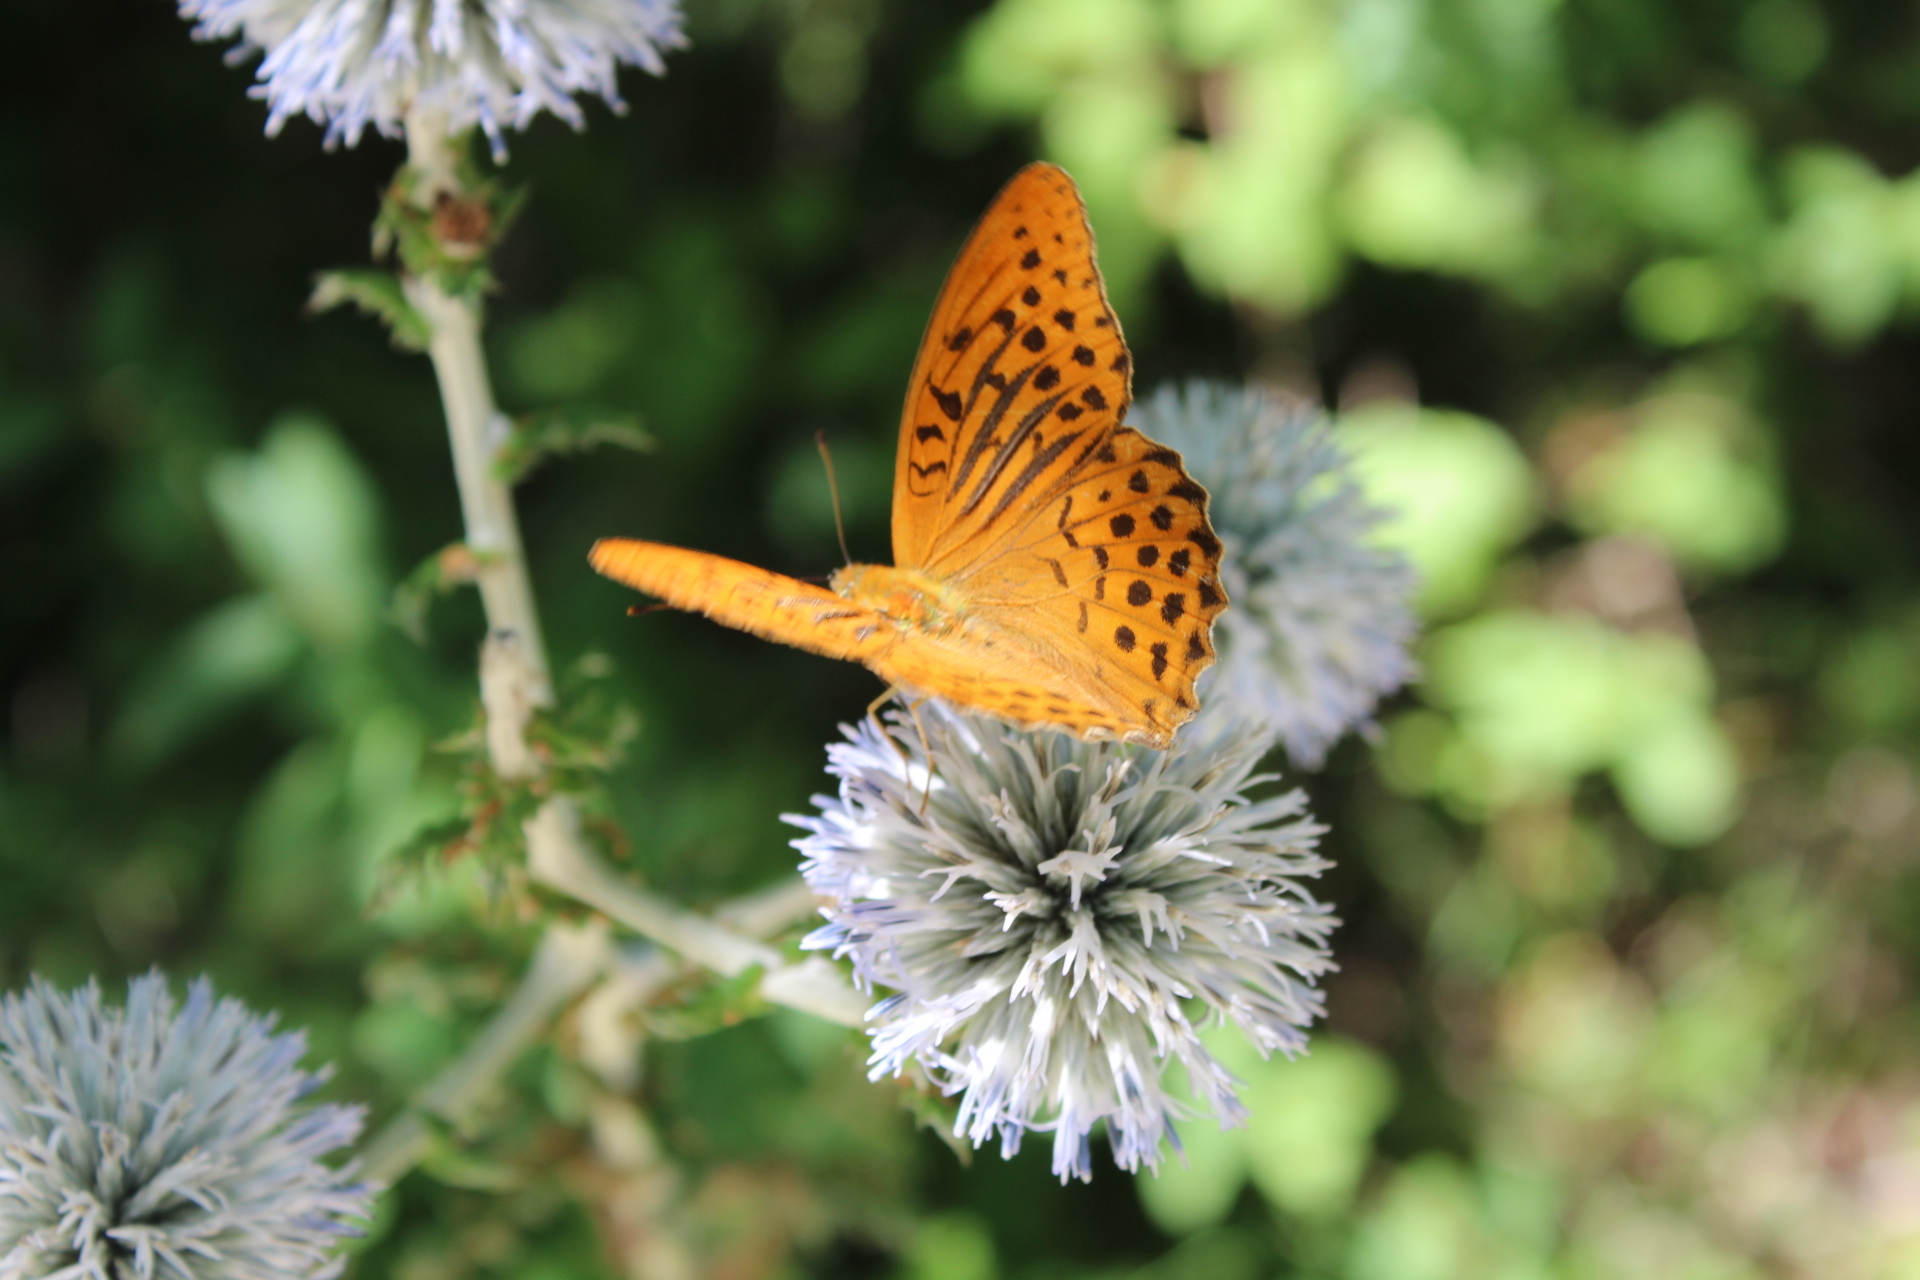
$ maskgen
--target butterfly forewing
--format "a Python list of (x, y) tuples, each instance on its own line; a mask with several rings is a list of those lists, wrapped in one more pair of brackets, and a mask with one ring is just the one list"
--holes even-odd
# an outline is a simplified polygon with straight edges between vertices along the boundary
[(933, 312), (908, 389), (897, 458), (893, 534), (896, 564), (956, 576), (978, 563), (1070, 474), (1101, 447), (1125, 413), (1130, 393), (1130, 359), (1095, 265), (1092, 236), (1079, 195), (1063, 170), (1038, 163), (1021, 171), (996, 198), (955, 263)]
[(899, 630), (881, 614), (818, 586), (719, 556), (651, 542), (611, 537), (597, 541), (590, 552), (590, 563), (600, 573), (656, 597), (677, 608), (698, 612), (733, 628), (830, 657), (869, 662), (882, 658), (898, 642)]

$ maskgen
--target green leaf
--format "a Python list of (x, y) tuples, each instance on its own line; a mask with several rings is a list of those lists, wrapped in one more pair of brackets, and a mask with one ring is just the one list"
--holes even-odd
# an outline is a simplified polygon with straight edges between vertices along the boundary
[(394, 346), (404, 350), (424, 351), (432, 335), (427, 321), (406, 299), (399, 278), (390, 272), (376, 269), (343, 269), (316, 273), (314, 289), (307, 304), (309, 312), (320, 313), (348, 303), (386, 323)]
[(605, 654), (590, 651), (561, 673), (558, 706), (536, 712), (527, 734), (552, 773), (556, 789), (578, 792), (597, 786), (596, 780), (577, 775), (604, 773), (620, 760), (626, 747), (640, 730), (640, 718), (629, 704), (615, 697), (611, 683), (614, 666)]
[(509, 485), (524, 477), (549, 456), (582, 452), (603, 445), (614, 445), (639, 452), (651, 452), (655, 443), (652, 437), (640, 428), (637, 416), (590, 409), (575, 408), (544, 410), (517, 418), (511, 434), (498, 450), (493, 464), (496, 477)]
[(773, 1008), (760, 994), (760, 984), (764, 974), (763, 966), (752, 965), (734, 977), (720, 980), (700, 989), (688, 1000), (678, 1005), (650, 1008), (644, 1014), (647, 1031), (658, 1039), (685, 1040), (700, 1037), (766, 1014)]
[(476, 553), (463, 542), (454, 542), (424, 559), (394, 590), (388, 612), (389, 619), (416, 643), (424, 645), (427, 639), (426, 625), (428, 612), (434, 600), (461, 586), (472, 584), (487, 560), (482, 554)]
[[(429, 1123), (431, 1139), (419, 1162), (419, 1167), (430, 1176), (444, 1184), (469, 1190), (500, 1193), (524, 1186), (527, 1179), (523, 1173), (504, 1164), (481, 1157), (461, 1147), (444, 1123)], [(420, 1111), (423, 1118), (438, 1120)]]

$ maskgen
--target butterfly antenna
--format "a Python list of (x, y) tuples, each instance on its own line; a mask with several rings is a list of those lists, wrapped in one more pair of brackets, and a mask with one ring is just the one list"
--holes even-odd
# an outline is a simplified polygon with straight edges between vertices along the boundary
[(845, 535), (840, 501), (834, 469), (824, 429), (816, 431), (816, 444), (824, 463), (832, 503), (837, 536), (846, 564), (851, 565), (852, 561)]

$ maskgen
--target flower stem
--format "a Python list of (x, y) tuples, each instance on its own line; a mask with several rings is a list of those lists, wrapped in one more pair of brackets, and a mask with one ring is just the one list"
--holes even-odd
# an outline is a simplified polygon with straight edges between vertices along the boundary
[[(525, 689), (536, 706), (549, 706), (553, 700), (551, 677), (510, 488), (495, 475), (494, 461), (509, 426), (495, 404), (482, 343), (479, 305), (447, 294), (434, 279), (410, 276), (405, 280), (409, 300), (430, 326), (429, 351), (445, 409), (468, 544), (479, 560), (478, 581), (490, 632), (515, 638), (524, 667)], [(414, 196), (429, 207), (442, 194), (458, 194), (454, 147), (440, 122), (409, 115), (407, 128), (411, 162), (418, 175)]]
[[(525, 744), (524, 727), (532, 708), (553, 704), (552, 684), (510, 489), (493, 472), (506, 421), (495, 406), (482, 343), (479, 304), (450, 295), (432, 278), (409, 276), (405, 283), (409, 299), (430, 326), (429, 351), (443, 397), (469, 546), (481, 560), (478, 578), (490, 634), (482, 658), (482, 699), (487, 715), (489, 752), (495, 770), (506, 777), (533, 777), (541, 767)], [(760, 992), (766, 999), (849, 1025), (860, 1026), (867, 1002), (832, 966), (816, 959), (790, 965), (776, 949), (637, 889), (609, 869), (582, 840), (577, 808), (569, 796), (555, 796), (525, 823), (529, 870), (535, 880), (584, 903), (696, 963), (732, 977), (758, 964), (764, 971)], [(410, 113), (407, 128), (415, 200), (431, 208), (442, 194), (460, 195), (457, 156), (441, 120)]]
[[(432, 1115), (459, 1129), (499, 1079), (542, 1034), (555, 1015), (611, 969), (618, 973), (624, 964), (629, 985), (641, 978), (640, 988), (621, 992), (624, 1001), (642, 1001), (671, 980), (680, 966), (658, 963), (661, 953), (649, 952), (637, 967), (632, 959), (619, 962), (603, 924), (555, 925), (547, 930), (518, 989), (462, 1054), (416, 1094), (409, 1109), (394, 1118), (365, 1145), (360, 1168), (370, 1181), (391, 1186), (431, 1150), (432, 1134), (424, 1115)], [(716, 914), (756, 937), (777, 932), (814, 913), (813, 893), (797, 878), (719, 907)], [(840, 990), (848, 990), (836, 972), (830, 970)]]
[(763, 969), (759, 992), (764, 999), (852, 1027), (863, 1026), (869, 1000), (847, 983), (838, 969), (819, 958), (789, 964), (778, 950), (637, 888), (592, 855), (580, 837), (575, 810), (556, 801), (545, 806), (526, 824), (529, 843), (529, 872), (535, 881), (563, 893), (691, 960), (724, 976), (735, 976), (756, 965)]
[(518, 989), (462, 1055), (419, 1092), (408, 1110), (392, 1120), (366, 1145), (361, 1165), (368, 1180), (389, 1186), (422, 1158), (432, 1146), (432, 1134), (422, 1114), (435, 1116), (457, 1127), (511, 1065), (543, 1033), (552, 1016), (586, 989), (606, 967), (612, 954), (604, 924), (597, 922), (585, 926), (557, 925), (548, 928)]

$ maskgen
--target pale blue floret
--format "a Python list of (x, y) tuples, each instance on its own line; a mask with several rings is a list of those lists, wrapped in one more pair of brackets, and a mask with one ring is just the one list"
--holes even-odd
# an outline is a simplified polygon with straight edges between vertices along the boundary
[(370, 1211), (373, 1190), (319, 1158), (353, 1142), (361, 1127), (360, 1108), (302, 1103), (325, 1077), (299, 1069), (306, 1045), (300, 1033), (274, 1035), (272, 1016), (255, 1016), (235, 999), (216, 1000), (207, 980), (196, 981), (179, 1009), (158, 973), (131, 981), (125, 1009), (105, 1007), (96, 983), (63, 994), (37, 978), (27, 990), (0, 999), (0, 1280), (320, 1280), (343, 1270), (339, 1244)]
[(1135, 407), (1130, 424), (1181, 453), (1188, 470), (1210, 493), (1209, 515), (1224, 547), (1221, 575), (1230, 603), (1213, 630), (1220, 661), (1200, 678), (1200, 721), (1183, 732), (1205, 734), (1218, 714), (1273, 724), (1296, 767), (1317, 768), (1333, 744), (1352, 727), (1369, 727), (1372, 708), (1414, 674), (1408, 647), (1417, 627), (1411, 599), (1417, 580), (1405, 558), (1369, 539), (1386, 514), (1366, 501), (1320, 410), (1306, 401), (1270, 391), (1199, 381), (1162, 389)]
[(268, 134), (277, 133), (287, 119), (303, 114), (326, 128), (326, 145), (356, 144), (368, 126), (397, 137), (410, 104), (439, 115), (452, 133), (478, 124), (501, 153), (504, 128), (523, 128), (539, 112), (548, 110), (578, 128), (585, 120), (574, 95), (590, 93), (623, 110), (615, 78), (623, 62), (661, 75), (664, 51), (686, 46), (678, 0), (180, 0), (180, 10), (201, 40), (239, 39), (233, 59), (263, 54), (253, 94), (269, 104)]
[(828, 921), (806, 944), (850, 959), (861, 987), (893, 990), (869, 1012), (872, 1075), (897, 1074), (915, 1062), (947, 1093), (960, 1095), (955, 1132), (978, 1146), (997, 1135), (1010, 1156), (1027, 1132), (1053, 1132), (1053, 1168), (1060, 1177), (1091, 1178), (1090, 1133), (1104, 1121), (1116, 1161), (1126, 1169), (1157, 1166), (1176, 1121), (1192, 1111), (1162, 1079), (1178, 1061), (1199, 1106), (1228, 1126), (1244, 1118), (1231, 1075), (1201, 1044), (1195, 1019), (1225, 1018), (1265, 1052), (1302, 1052), (1306, 1027), (1323, 1008), (1315, 980), (1332, 967), (1325, 942), (1337, 922), (1301, 883), (1328, 866), (1314, 851), (1319, 834), (1298, 790), (1255, 801), (1245, 792), (1269, 779), (1252, 773), (1273, 739), (1259, 730), (1177, 741), (1165, 752), (1014, 728), (926, 702), (918, 709), (933, 755), (931, 792), (918, 732), (908, 720), (890, 726), (891, 741), (866, 720), (829, 747), (829, 772), (840, 778), (839, 795), (816, 797), (817, 813), (786, 819), (812, 833), (794, 842)]

